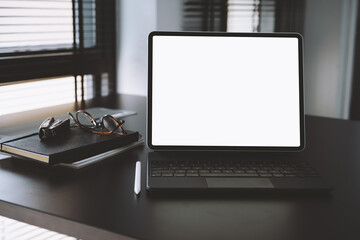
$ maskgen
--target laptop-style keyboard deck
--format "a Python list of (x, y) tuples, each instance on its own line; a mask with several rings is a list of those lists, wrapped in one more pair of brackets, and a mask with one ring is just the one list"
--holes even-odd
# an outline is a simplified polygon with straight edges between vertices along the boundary
[(309, 178), (319, 177), (316, 171), (306, 162), (275, 161), (225, 161), (202, 160), (198, 161), (150, 161), (150, 176), (153, 177), (261, 177), (298, 178), (311, 177)]

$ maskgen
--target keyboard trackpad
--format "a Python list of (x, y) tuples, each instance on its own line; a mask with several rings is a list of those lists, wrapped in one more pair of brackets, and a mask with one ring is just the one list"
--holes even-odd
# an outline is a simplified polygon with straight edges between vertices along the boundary
[(213, 177), (215, 178), (206, 178), (206, 181), (209, 188), (274, 188), (273, 184), (271, 182), (268, 178), (217, 178)]

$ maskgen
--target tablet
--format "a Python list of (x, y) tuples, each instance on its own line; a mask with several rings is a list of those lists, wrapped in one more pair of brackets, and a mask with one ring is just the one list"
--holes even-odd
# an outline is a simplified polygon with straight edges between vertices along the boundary
[(303, 149), (305, 145), (304, 121), (303, 86), (303, 58), (302, 39), (301, 35), (294, 33), (225, 33), (203, 32), (153, 32), (149, 34), (148, 45), (148, 95), (147, 144), (150, 149), (159, 150), (276, 150), (298, 151)]

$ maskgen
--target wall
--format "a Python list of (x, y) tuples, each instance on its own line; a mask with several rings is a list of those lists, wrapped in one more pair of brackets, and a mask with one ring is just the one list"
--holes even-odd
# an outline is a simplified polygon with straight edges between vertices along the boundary
[(304, 43), (304, 71), (305, 93), (305, 112), (308, 114), (339, 118), (347, 118), (349, 107), (351, 79), (354, 38), (355, 31), (356, 7), (357, 1), (340, 0), (306, 0), (305, 22)]
[(119, 31), (117, 37), (118, 41), (117, 66), (118, 85), (117, 92), (122, 93), (138, 95), (147, 95), (147, 36), (151, 31), (158, 30), (180, 31), (181, 27), (181, 22), (182, 12), (181, 14), (182, 1), (175, 0), (117, 0), (118, 9), (117, 7), (118, 14), (117, 23)]
[[(306, 114), (339, 118), (347, 118), (349, 109), (353, 51), (354, 41), (357, 0), (306, 0), (304, 43), (304, 64), (305, 71), (304, 75), (305, 89), (305, 110)], [(118, 0), (118, 18), (117, 22), (119, 27), (117, 63), (118, 69), (118, 88), (116, 92), (139, 95), (147, 95), (147, 34), (154, 30), (172, 30), (176, 31), (181, 29), (181, 1), (167, 0)]]
[(122, 93), (138, 95), (147, 95), (147, 37), (150, 32), (156, 29), (156, 0), (117, 0), (117, 22), (118, 30), (117, 37), (118, 41), (117, 50), (117, 76), (118, 80), (117, 89), (117, 93)]
[(183, 1), (179, 0), (157, 0), (157, 30), (172, 31), (181, 31), (182, 27), (182, 7)]

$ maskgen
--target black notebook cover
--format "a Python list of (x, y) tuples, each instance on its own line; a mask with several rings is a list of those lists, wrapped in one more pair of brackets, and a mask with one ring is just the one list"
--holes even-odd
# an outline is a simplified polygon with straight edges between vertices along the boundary
[(51, 164), (72, 162), (98, 154), (129, 144), (138, 140), (139, 136), (138, 132), (127, 131), (125, 135), (112, 134), (106, 135), (101, 135), (88, 132), (76, 127), (77, 128), (72, 128), (62, 136), (44, 140), (40, 140), (38, 135), (27, 136), (23, 138), (5, 142), (2, 143), (1, 150), (5, 152), (23, 157), (32, 159)]

